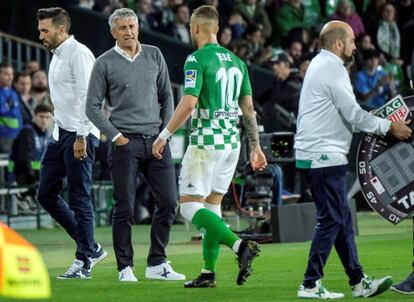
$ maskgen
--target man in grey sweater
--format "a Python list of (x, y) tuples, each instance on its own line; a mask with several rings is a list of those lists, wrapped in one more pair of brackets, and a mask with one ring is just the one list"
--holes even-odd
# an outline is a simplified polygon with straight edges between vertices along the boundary
[[(142, 172), (150, 185), (156, 202), (151, 231), (151, 243), (145, 275), (149, 279), (172, 280), (184, 280), (185, 276), (175, 272), (166, 260), (165, 248), (168, 242), (176, 207), (176, 180), (170, 151), (167, 146), (166, 155), (160, 161), (152, 155), (152, 145), (160, 131), (165, 127), (173, 112), (173, 97), (166, 63), (159, 49), (153, 46), (140, 44), (138, 40), (138, 20), (136, 14), (130, 9), (122, 8), (115, 11), (109, 18), (111, 32), (116, 41), (116, 46), (106, 52), (96, 60), (91, 74), (87, 98), (86, 113), (88, 117), (113, 143), (109, 153), (109, 163), (114, 188), (113, 241), (120, 281), (137, 281), (133, 271), (133, 248), (131, 240), (131, 228), (135, 197), (137, 174)], [(100, 111), (104, 98), (111, 109), (109, 119)]]

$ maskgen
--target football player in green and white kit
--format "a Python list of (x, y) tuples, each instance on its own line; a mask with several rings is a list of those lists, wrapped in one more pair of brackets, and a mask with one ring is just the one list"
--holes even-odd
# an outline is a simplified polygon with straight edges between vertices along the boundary
[(190, 25), (192, 41), (199, 49), (187, 58), (184, 69), (185, 77), (183, 96), (166, 128), (162, 131), (153, 145), (153, 155), (160, 159), (168, 138), (192, 115), (190, 142), (183, 160), (180, 178), (180, 209), (182, 216), (194, 224), (203, 234), (203, 250), (204, 266), (200, 275), (192, 281), (185, 283), (185, 287), (215, 287), (215, 271), (221, 242), (234, 250), (238, 257), (239, 271), (236, 284), (242, 285), (251, 273), (251, 263), (260, 251), (258, 243), (242, 240), (228, 228), (221, 218), (221, 201), (229, 186), (235, 170), (240, 150), (240, 140), (236, 122), (239, 105), (243, 113), (244, 122), (250, 145), (250, 162), (253, 169), (262, 170), (267, 164), (266, 159), (260, 147), (255, 114), (252, 99), (252, 93), (246, 64), (232, 53), (217, 43), (218, 21), (218, 11), (212, 6), (201, 6), (192, 13)]

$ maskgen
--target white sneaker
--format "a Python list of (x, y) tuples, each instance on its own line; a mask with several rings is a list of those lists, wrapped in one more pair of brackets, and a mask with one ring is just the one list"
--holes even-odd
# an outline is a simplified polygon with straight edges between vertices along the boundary
[(167, 263), (163, 263), (157, 266), (147, 266), (145, 273), (145, 277), (148, 279), (155, 279), (160, 280), (171, 281), (186, 280), (186, 279), (185, 275), (181, 274), (178, 273), (174, 271), (170, 264), (170, 261), (165, 262)]
[(361, 279), (360, 283), (352, 287), (352, 297), (370, 297), (378, 295), (388, 290), (392, 284), (393, 280), (391, 276), (387, 276), (383, 278), (379, 279), (374, 279), (364, 274), (364, 278)]
[(134, 274), (133, 270), (135, 269), (131, 268), (133, 267), (127, 266), (119, 272), (119, 281), (128, 282), (136, 282), (138, 281)]
[(306, 288), (302, 285), (300, 285), (297, 295), (300, 298), (305, 298), (324, 299), (333, 299), (344, 298), (344, 294), (343, 293), (339, 293), (329, 292), (324, 286), (321, 280), (317, 280), (315, 283), (315, 287), (310, 289)]

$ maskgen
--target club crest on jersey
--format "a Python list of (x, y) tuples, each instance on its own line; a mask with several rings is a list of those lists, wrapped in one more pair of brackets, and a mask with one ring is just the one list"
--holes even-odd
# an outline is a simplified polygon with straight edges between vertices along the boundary
[(196, 83), (197, 70), (186, 70), (185, 73), (185, 88), (194, 88)]

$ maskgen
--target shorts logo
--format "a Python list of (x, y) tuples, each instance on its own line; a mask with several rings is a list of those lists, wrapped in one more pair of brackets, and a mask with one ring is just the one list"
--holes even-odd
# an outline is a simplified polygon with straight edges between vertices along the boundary
[(185, 73), (185, 88), (194, 88), (196, 83), (197, 70), (186, 70)]

